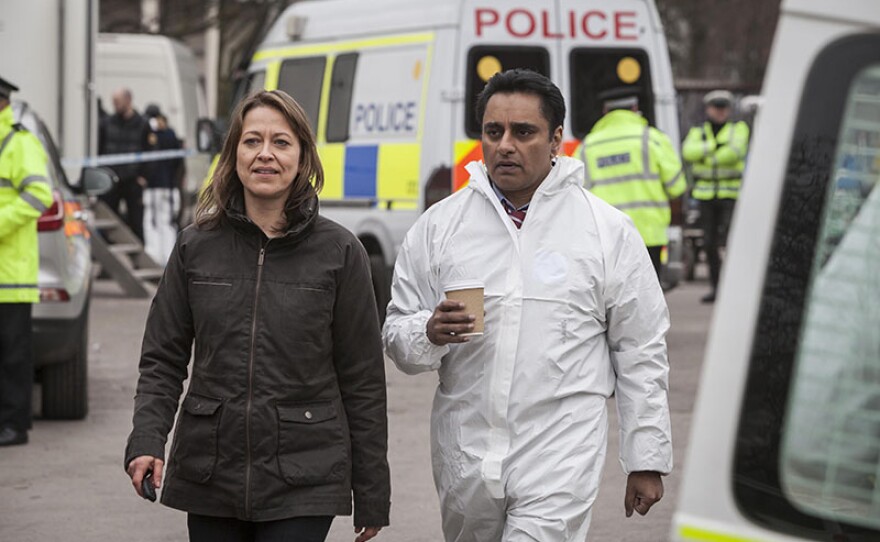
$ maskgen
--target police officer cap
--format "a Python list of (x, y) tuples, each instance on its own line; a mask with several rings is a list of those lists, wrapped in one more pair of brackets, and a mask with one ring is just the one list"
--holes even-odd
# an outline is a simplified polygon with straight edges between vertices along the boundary
[(598, 93), (597, 97), (606, 107), (619, 108), (627, 108), (638, 105), (638, 97), (641, 89), (637, 86), (621, 86), (604, 90)]
[(730, 107), (734, 100), (733, 94), (726, 90), (722, 90), (714, 90), (706, 94), (703, 99), (703, 103), (706, 105), (711, 105), (717, 107)]
[(12, 83), (1, 77), (0, 78), (0, 97), (5, 98), (9, 98), (10, 94), (15, 91), (20, 90), (17, 86)]

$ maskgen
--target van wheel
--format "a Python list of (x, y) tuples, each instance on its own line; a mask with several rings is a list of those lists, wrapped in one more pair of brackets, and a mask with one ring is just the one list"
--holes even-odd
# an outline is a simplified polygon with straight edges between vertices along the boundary
[(370, 260), (371, 274), (374, 293), (375, 296), (380, 325), (384, 324), (386, 313), (386, 309), (391, 297), (390, 291), (391, 279), (384, 259), (381, 254), (370, 254)]
[(42, 369), (42, 414), (45, 419), (54, 419), (78, 420), (84, 418), (88, 411), (87, 374), (88, 339), (88, 305), (84, 313), (79, 340), (74, 357), (66, 362), (48, 365)]

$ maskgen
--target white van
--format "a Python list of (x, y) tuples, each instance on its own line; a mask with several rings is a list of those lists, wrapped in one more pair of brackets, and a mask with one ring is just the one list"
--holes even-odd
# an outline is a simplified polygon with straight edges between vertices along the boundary
[[(170, 125), (188, 149), (195, 149), (195, 132), (198, 119), (206, 115), (207, 109), (203, 88), (199, 80), (199, 69), (192, 51), (178, 41), (161, 35), (100, 33), (96, 48), (96, 83), (97, 93), (106, 112), (112, 114), (112, 93), (122, 87), (128, 88), (132, 91), (134, 103), (141, 115), (148, 104), (156, 104), (167, 118)], [(207, 171), (209, 159), (203, 155), (194, 155), (186, 158), (187, 176), (185, 192), (191, 195), (196, 193)]]
[(764, 85), (765, 100), (758, 118), (742, 194), (735, 213), (729, 251), (708, 346), (672, 539), (682, 541), (774, 542), (808, 540), (861, 542), (880, 540), (880, 182), (880, 4), (874, 0), (785, 0)]
[(482, 158), (479, 140), (481, 127), (472, 110), (477, 95), (494, 72), (525, 66), (548, 76), (562, 89), (568, 108), (564, 129), (564, 151), (570, 155), (601, 114), (597, 92), (626, 83), (641, 87), (641, 103), (646, 119), (679, 141), (677, 112), (667, 46), (653, 0), (560, 0), (555, 2), (511, 0), (371, 0), (321, 0), (295, 3), (276, 21), (253, 58), (242, 94), (260, 88), (285, 90), (303, 105), (315, 129), (325, 173), (321, 212), (355, 232), (370, 253), (379, 306), (387, 304), (391, 270), (403, 236), (421, 212), (467, 182), (466, 163)]

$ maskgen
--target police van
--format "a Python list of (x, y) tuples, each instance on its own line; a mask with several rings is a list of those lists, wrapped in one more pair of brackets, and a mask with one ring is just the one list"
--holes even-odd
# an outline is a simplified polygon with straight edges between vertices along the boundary
[(242, 94), (257, 89), (281, 89), (292, 95), (304, 108), (315, 130), (326, 179), (321, 197), (322, 213), (356, 233), (371, 255), (373, 276), (380, 308), (388, 302), (391, 269), (405, 233), (422, 211), (467, 183), (466, 163), (481, 159), (480, 124), (472, 112), (476, 97), (492, 74), (511, 68), (527, 67), (550, 77), (562, 90), (568, 109), (564, 130), (564, 152), (570, 155), (602, 114), (598, 92), (626, 84), (639, 87), (641, 109), (649, 122), (666, 132), (675, 143), (679, 140), (677, 111), (668, 51), (654, 0), (561, 0), (554, 2), (515, 0), (372, 0), (325, 0), (299, 2), (289, 7), (275, 23), (253, 57)]
[(731, 240), (702, 374), (685, 473), (671, 539), (678, 541), (772, 542), (808, 540), (859, 542), (880, 541), (880, 182), (880, 4), (873, 0), (785, 0), (764, 84), (765, 99), (758, 117), (744, 187), (734, 216)]

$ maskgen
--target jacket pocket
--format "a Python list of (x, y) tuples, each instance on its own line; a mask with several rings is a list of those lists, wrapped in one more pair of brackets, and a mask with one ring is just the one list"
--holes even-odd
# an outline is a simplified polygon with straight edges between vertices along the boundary
[(348, 455), (341, 421), (337, 415), (336, 406), (330, 401), (317, 403), (292, 405), (277, 405), (278, 421), (278, 456), (279, 469), (286, 483), (296, 486), (320, 485), (344, 480), (346, 475)]
[(188, 290), (193, 319), (194, 328), (197, 339), (207, 340), (213, 338), (222, 338), (227, 330), (230, 312), (230, 303), (233, 292), (233, 285), (230, 280), (217, 278), (194, 278), (189, 281)]
[(207, 483), (212, 477), (217, 459), (218, 433), (222, 401), (218, 399), (210, 398), (189, 393), (184, 400), (176, 434), (177, 439), (173, 460), (176, 465), (175, 470), (180, 477), (198, 483)]
[(328, 347), (331, 340), (330, 330), (332, 325), (335, 296), (333, 290), (318, 285), (299, 284), (285, 286), (284, 291), (282, 312), (286, 317), (286, 321), (297, 323), (288, 332), (297, 346), (314, 345)]

